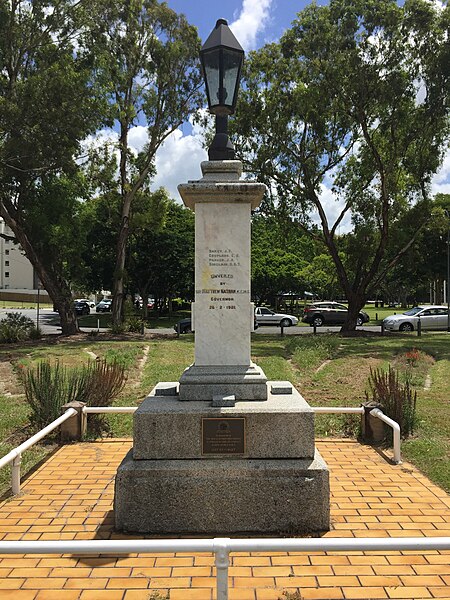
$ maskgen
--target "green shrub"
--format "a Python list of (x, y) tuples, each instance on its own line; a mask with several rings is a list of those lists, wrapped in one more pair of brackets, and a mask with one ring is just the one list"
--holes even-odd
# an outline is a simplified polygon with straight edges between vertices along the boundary
[(48, 361), (42, 361), (34, 368), (24, 369), (22, 373), (22, 380), (25, 391), (26, 400), (31, 409), (30, 421), (32, 426), (37, 429), (41, 429), (57, 418), (61, 415), (61, 407), (72, 399), (68, 395), (67, 377), (65, 368), (57, 362), (53, 365)]
[(401, 434), (404, 439), (413, 433), (416, 423), (416, 412), (417, 392), (413, 391), (409, 380), (407, 379), (403, 385), (399, 379), (399, 373), (389, 365), (388, 371), (386, 372), (380, 369), (370, 370), (369, 383), (371, 394), (365, 393), (367, 401), (372, 400), (382, 405), (384, 413), (400, 425)]
[(133, 333), (143, 333), (144, 331), (144, 321), (142, 318), (138, 317), (130, 317), (125, 320), (124, 326), (126, 331)]
[(33, 320), (25, 316), (21, 313), (7, 313), (5, 319), (0, 320), (0, 343), (14, 343), (28, 339), (36, 339), (36, 332), (40, 331), (36, 327)]
[[(26, 400), (31, 408), (30, 422), (37, 429), (41, 429), (60, 416), (64, 404), (74, 401), (80, 401), (85, 403), (89, 406), (109, 406), (122, 389), (125, 383), (125, 376), (124, 367), (115, 363), (109, 364), (105, 361), (91, 361), (81, 367), (68, 369), (57, 362), (52, 364), (49, 360), (40, 362), (35, 368), (24, 369), (21, 376), (25, 391)], [(89, 430), (93, 433), (97, 434), (106, 429), (106, 422), (103, 415), (91, 415), (88, 420)]]

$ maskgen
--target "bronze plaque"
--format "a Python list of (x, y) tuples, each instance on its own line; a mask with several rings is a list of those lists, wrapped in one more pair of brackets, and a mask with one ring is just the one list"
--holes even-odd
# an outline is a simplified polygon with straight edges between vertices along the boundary
[(202, 455), (241, 455), (245, 453), (245, 418), (202, 418)]

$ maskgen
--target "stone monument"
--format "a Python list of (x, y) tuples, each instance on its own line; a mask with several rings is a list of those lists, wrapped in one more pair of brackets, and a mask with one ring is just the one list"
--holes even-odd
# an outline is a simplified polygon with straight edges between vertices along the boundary
[[(261, 368), (251, 362), (250, 341), (255, 313), (250, 298), (250, 212), (259, 205), (265, 190), (265, 185), (240, 180), (242, 165), (233, 158), (223, 121), (218, 130), (209, 161), (202, 163), (203, 179), (178, 186), (184, 203), (195, 212), (195, 300), (192, 311), (195, 334), (195, 361), (182, 375), (179, 382), (158, 383), (134, 414), (133, 447), (117, 471), (114, 504), (116, 528), (125, 532), (181, 534), (220, 534), (243, 533), (268, 534), (321, 532), (329, 529), (329, 472), (314, 443), (314, 412), (289, 382), (268, 381)], [(216, 26), (228, 46), (237, 41), (221, 19)], [(217, 45), (209, 44), (213, 32), (202, 49), (217, 51)]]

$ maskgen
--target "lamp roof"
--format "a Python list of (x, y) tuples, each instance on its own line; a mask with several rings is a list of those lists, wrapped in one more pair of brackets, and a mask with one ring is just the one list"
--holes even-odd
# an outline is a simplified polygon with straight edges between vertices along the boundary
[(217, 47), (222, 46), (235, 50), (243, 52), (244, 51), (229, 27), (228, 22), (224, 19), (218, 19), (216, 23), (215, 27), (202, 47), (202, 51), (209, 50)]

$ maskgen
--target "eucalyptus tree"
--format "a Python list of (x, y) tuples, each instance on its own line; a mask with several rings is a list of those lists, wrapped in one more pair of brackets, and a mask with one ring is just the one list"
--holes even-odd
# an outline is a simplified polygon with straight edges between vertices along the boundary
[[(395, 0), (331, 0), (327, 6), (311, 5), (304, 9), (278, 43), (273, 43), (250, 55), (246, 65), (245, 84), (235, 122), (238, 150), (248, 169), (269, 185), (269, 202), (277, 202), (284, 212), (296, 216), (299, 225), (309, 230), (312, 210), (317, 213), (322, 228), (319, 236), (334, 261), (340, 285), (349, 302), (348, 318), (342, 330), (354, 330), (357, 315), (372, 288), (376, 288), (388, 270), (397, 264), (424, 226), (429, 216), (429, 188), (432, 175), (438, 168), (448, 140), (449, 126), (449, 76), (450, 52), (448, 44), (450, 9), (424, 0), (408, 0), (400, 7)], [(417, 206), (415, 228), (394, 256), (386, 260), (386, 251), (393, 224), (413, 206)], [(353, 234), (345, 256), (339, 252), (339, 228), (347, 215), (351, 215)], [(337, 201), (337, 217), (331, 221), (323, 193), (326, 184)]]
[[(117, 239), (113, 289), (112, 317), (115, 324), (120, 324), (122, 317), (129, 223), (134, 201), (139, 193), (148, 191), (154, 170), (155, 154), (170, 134), (176, 130), (200, 105), (199, 89), (201, 80), (198, 64), (198, 55), (200, 44), (196, 29), (188, 24), (185, 17), (177, 14), (164, 3), (160, 3), (156, 0), (128, 0), (124, 2), (103, 0), (103, 18), (92, 31), (98, 50), (97, 63), (109, 93), (112, 117), (118, 132), (118, 167), (114, 177), (114, 186), (120, 198), (120, 220)], [(134, 153), (130, 150), (130, 131), (137, 125), (146, 127), (147, 140), (142, 149)]]
[(4, 0), (0, 5), (0, 214), (34, 267), (37, 275), (59, 310), (63, 334), (71, 334), (79, 331), (71, 295), (70, 274), (73, 265), (75, 239), (81, 240), (81, 232), (76, 229), (75, 222), (79, 207), (79, 198), (83, 196), (85, 187), (76, 162), (80, 149), (80, 142), (99, 125), (105, 107), (93, 76), (91, 50), (86, 42), (87, 18), (95, 6), (95, 2), (75, 2), (68, 0)]

